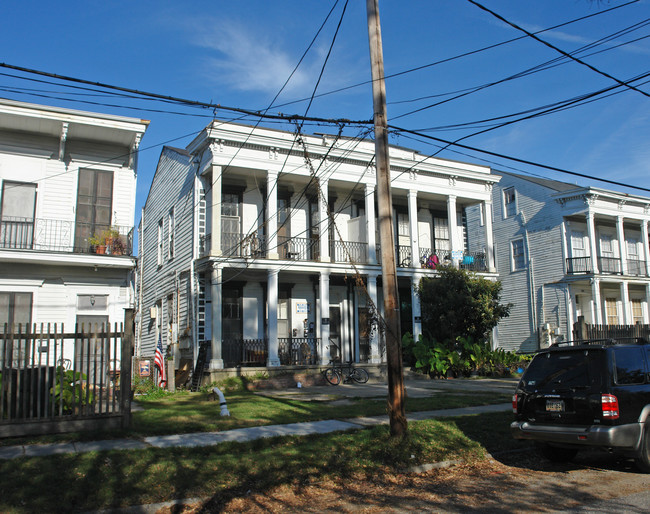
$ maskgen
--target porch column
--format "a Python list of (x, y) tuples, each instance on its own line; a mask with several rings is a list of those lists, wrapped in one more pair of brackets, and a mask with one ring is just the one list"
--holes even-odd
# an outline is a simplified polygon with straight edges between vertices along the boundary
[(569, 284), (565, 284), (564, 288), (566, 307), (567, 321), (567, 325), (566, 340), (569, 341), (573, 339), (573, 327), (576, 319), (575, 314), (577, 306), (574, 302), (574, 299), (571, 293), (571, 289)]
[(366, 226), (368, 249), (368, 264), (377, 264), (376, 239), (376, 227), (375, 202), (375, 186), (372, 184), (365, 184), (365, 202), (366, 222)]
[[(327, 212), (328, 186), (328, 180), (319, 180), (319, 187), (320, 191), (318, 195), (319, 223), (319, 246), (321, 262), (330, 262), (329, 245), (329, 220)], [(329, 312), (327, 309), (327, 316), (329, 316)]]
[(493, 207), (491, 199), (490, 200), (483, 203), (484, 211), (484, 223), (485, 229), (486, 251), (486, 261), (488, 272), (496, 272), (494, 253), (494, 239), (493, 234), (492, 211)]
[(633, 324), (632, 319), (631, 311), (631, 307), (629, 297), (628, 283), (625, 281), (620, 282), (620, 291), (622, 304), (623, 324), (625, 325), (629, 325)]
[(266, 215), (267, 225), (267, 244), (268, 242), (267, 254), (269, 259), (279, 259), (277, 229), (278, 231), (278, 218), (277, 183), (278, 173), (274, 171), (267, 171), (267, 211)]
[(453, 257), (458, 249), (457, 234), (457, 223), (456, 200), (456, 195), (449, 195), (447, 201), (447, 207), (448, 223), (450, 243), (452, 261), (457, 268), (460, 260)]
[(603, 324), (602, 308), (600, 292), (600, 279), (595, 278), (591, 280), (592, 292), (592, 297), (591, 301), (592, 313), (592, 318), (595, 324)]
[(419, 297), (417, 291), (422, 277), (419, 275), (414, 275), (411, 280), (411, 290), (412, 312), (413, 334), (414, 341), (417, 341), (422, 333), (421, 308)]
[(320, 320), (320, 348), (319, 352), (320, 360), (320, 364), (327, 364), (331, 359), (330, 349), (329, 347), (330, 343), (329, 338), (330, 334), (329, 317), (329, 271), (321, 271), (320, 274), (319, 288), (321, 320)]
[(648, 233), (648, 224), (647, 220), (642, 220), (640, 223), (642, 238), (642, 244), (644, 249), (644, 253), (645, 267), (646, 276), (650, 276), (650, 245)]
[(644, 310), (644, 324), (649, 324), (650, 322), (650, 284), (646, 284), (645, 289), (645, 301), (643, 302)]
[(279, 276), (279, 270), (268, 270), (268, 289), (267, 293), (268, 315), (268, 360), (267, 365), (270, 367), (275, 366), (279, 366), (280, 362), (278, 356), (278, 306)]
[(409, 190), (408, 195), (408, 208), (411, 243), (411, 267), (418, 268), (420, 267), (418, 218), (417, 201), (417, 190)]
[(586, 214), (587, 228), (591, 260), (592, 270), (594, 275), (599, 273), (599, 268), (597, 258), (598, 254), (597, 249), (597, 243), (596, 236), (594, 215), (591, 211)]
[(213, 267), (211, 274), (211, 309), (212, 313), (211, 358), (209, 365), (209, 370), (221, 369), (225, 368), (222, 356), (222, 280), (223, 272), (221, 268)]
[(627, 256), (627, 252), (624, 228), (624, 220), (623, 216), (618, 216), (616, 225), (617, 231), (617, 237), (619, 245), (619, 251), (621, 262), (621, 268), (623, 275), (626, 275), (628, 270)]
[[(369, 310), (371, 315), (376, 319), (379, 315), (379, 308), (377, 292), (377, 275), (369, 274), (367, 278), (367, 289), (370, 301), (372, 302), (373, 307)], [(379, 332), (380, 330), (378, 324), (375, 322), (371, 331), (370, 332), (370, 357), (369, 359), (370, 363), (381, 363), (381, 354), (379, 348)]]
[(210, 255), (215, 256), (222, 256), (221, 232), (222, 184), (222, 166), (212, 165), (211, 190), (211, 242)]

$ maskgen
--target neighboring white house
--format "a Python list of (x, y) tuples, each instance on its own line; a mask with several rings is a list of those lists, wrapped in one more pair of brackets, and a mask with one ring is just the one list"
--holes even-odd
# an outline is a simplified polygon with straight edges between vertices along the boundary
[(6, 324), (31, 324), (41, 331), (41, 324), (64, 324), (65, 330), (73, 333), (76, 323), (117, 323), (124, 320), (124, 309), (134, 306), (132, 279), (136, 261), (132, 255), (136, 176), (136, 151), (149, 122), (136, 119), (23, 103), (0, 98), (0, 332)]
[[(588, 324), (607, 325), (648, 324), (648, 300), (650, 296), (650, 249), (648, 241), (648, 223), (650, 219), (650, 198), (607, 190), (503, 172), (495, 172), (503, 177), (493, 192), (494, 216), (494, 238), (497, 270), (503, 286), (502, 300), (513, 304), (510, 316), (499, 323), (494, 342), (503, 349), (530, 352), (559, 340), (571, 340), (573, 325), (581, 315)], [(479, 226), (479, 214), (475, 209), (468, 213), (470, 228)]]
[[(374, 306), (382, 307), (377, 220), (373, 142), (325, 135), (296, 137), (294, 133), (214, 121), (184, 149), (164, 147), (142, 215), (138, 289), (141, 317), (137, 331), (139, 356), (151, 357), (159, 337), (180, 365), (181, 358), (196, 363), (200, 342), (209, 341), (209, 368), (213, 370), (238, 366), (268, 366), (328, 363), (332, 351), (341, 352), (343, 359), (380, 364), (385, 357), (376, 330), (371, 330)], [(421, 156), (411, 149), (390, 148), (396, 250), (403, 330), (420, 334), (420, 313), (414, 287), (422, 277), (437, 273), (426, 263), (451, 261), (494, 278), (490, 222), (483, 228), (485, 244), (468, 251), (464, 212), (469, 206), (480, 206), (490, 220), (492, 184), (500, 180), (486, 167)]]

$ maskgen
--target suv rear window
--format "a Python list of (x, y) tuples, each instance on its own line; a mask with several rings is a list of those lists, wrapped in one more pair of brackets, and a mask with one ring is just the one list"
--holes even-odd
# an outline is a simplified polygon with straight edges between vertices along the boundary
[(537, 355), (528, 367), (523, 379), (526, 386), (541, 389), (549, 387), (586, 387), (590, 385), (588, 363), (588, 350), (574, 351), (550, 352)]
[(614, 350), (615, 369), (616, 373), (616, 383), (621, 385), (630, 384), (640, 384), (645, 382), (645, 362), (643, 348), (627, 347), (621, 347)]

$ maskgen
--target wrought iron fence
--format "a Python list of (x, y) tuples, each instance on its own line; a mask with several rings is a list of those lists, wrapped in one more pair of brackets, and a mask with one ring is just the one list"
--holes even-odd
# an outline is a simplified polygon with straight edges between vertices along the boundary
[(281, 259), (294, 260), (311, 261), (318, 260), (319, 256), (319, 241), (318, 239), (278, 236), (278, 252)]
[(278, 354), (281, 365), (313, 365), (318, 363), (318, 350), (320, 338), (279, 338), (279, 343)]
[(468, 271), (477, 272), (484, 272), (488, 270), (486, 256), (484, 252), (474, 252), (472, 253), (464, 253), (462, 258), (459, 263), (460, 268)]
[[(130, 421), (132, 329), (126, 335), (122, 326), (77, 326), (73, 333), (65, 332), (63, 325), (5, 326), (0, 335), (0, 436), (9, 436), (111, 427), (127, 427)], [(132, 311), (126, 316), (132, 326)]]
[(397, 258), (396, 263), (397, 267), (413, 267), (411, 247), (410, 246), (398, 245), (396, 248), (396, 256)]
[(599, 256), (598, 259), (598, 265), (600, 273), (607, 274), (622, 274), (621, 264), (621, 260), (618, 258), (605, 257)]
[(334, 247), (333, 256), (335, 262), (350, 262), (358, 264), (365, 264), (368, 260), (368, 247), (367, 243), (346, 241), (334, 241)]
[(635, 276), (647, 276), (647, 270), (646, 261), (633, 259), (627, 259), (627, 274)]
[(371, 350), (370, 341), (368, 337), (360, 337), (359, 342), (359, 363), (368, 363), (370, 359)]
[(268, 357), (268, 339), (224, 339), (222, 342), (222, 356), (225, 367), (235, 367), (239, 366), (248, 367), (262, 367), (267, 365)]

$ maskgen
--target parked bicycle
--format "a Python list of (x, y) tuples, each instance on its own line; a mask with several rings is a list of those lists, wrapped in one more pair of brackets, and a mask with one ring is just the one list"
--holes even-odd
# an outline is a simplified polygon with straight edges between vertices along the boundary
[[(333, 385), (339, 385), (342, 379), (346, 383), (353, 381), (357, 383), (367, 383), (369, 376), (366, 370), (362, 368), (356, 368), (351, 361), (344, 365), (341, 362), (341, 354), (339, 346), (335, 344), (329, 345), (331, 358), (330, 363), (331, 367), (327, 368), (323, 373), (327, 382)], [(345, 367), (347, 371), (343, 371)]]
[(352, 362), (350, 362), (345, 365), (333, 363), (332, 367), (328, 368), (324, 371), (325, 379), (332, 385), (339, 385), (342, 379), (344, 383), (348, 383), (352, 381), (362, 384), (368, 382), (369, 376), (366, 370), (362, 368), (358, 368), (354, 367)]

